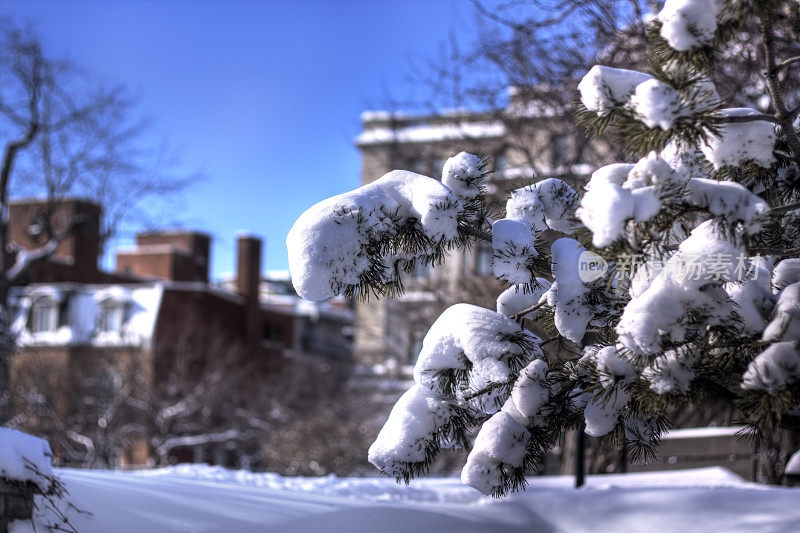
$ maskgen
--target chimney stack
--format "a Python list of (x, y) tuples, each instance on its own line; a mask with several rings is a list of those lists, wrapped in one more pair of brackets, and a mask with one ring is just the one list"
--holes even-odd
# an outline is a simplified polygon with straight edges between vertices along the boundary
[(262, 242), (260, 238), (250, 235), (239, 235), (237, 239), (237, 264), (236, 291), (246, 299), (244, 325), (248, 351), (252, 357), (257, 353), (261, 336), (261, 322), (259, 298), (261, 275), (261, 264)]

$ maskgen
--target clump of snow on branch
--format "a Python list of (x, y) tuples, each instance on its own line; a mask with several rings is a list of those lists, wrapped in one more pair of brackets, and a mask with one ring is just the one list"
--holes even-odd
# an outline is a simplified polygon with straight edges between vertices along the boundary
[(614, 164), (603, 167), (594, 172), (586, 188), (586, 192), (577, 211), (578, 216), (586, 227), (593, 232), (593, 245), (604, 248), (623, 236), (628, 222), (632, 221), (638, 223), (645, 222), (657, 214), (662, 206), (657, 185), (668, 181), (672, 172), (669, 166), (654, 153), (634, 165), (624, 164)]
[(800, 341), (800, 282), (787, 286), (779, 292), (777, 302), (773, 311), (773, 319), (764, 330), (763, 335), (763, 340), (769, 342), (780, 341)]
[(682, 198), (687, 202), (725, 220), (733, 225), (741, 222), (746, 232), (751, 234), (759, 231), (769, 210), (767, 203), (739, 183), (686, 176), (698, 172), (697, 167), (688, 163), (689, 159), (680, 158), (673, 147), (665, 154), (673, 161), (677, 161), (678, 172), (659, 154), (652, 152), (633, 165), (617, 163), (602, 167), (593, 173), (577, 211), (578, 216), (586, 227), (593, 232), (593, 244), (598, 247), (605, 247), (625, 236), (629, 222), (639, 223), (646, 222), (656, 215), (662, 207), (662, 194), (668, 194), (675, 200)]
[(776, 293), (794, 283), (800, 282), (800, 258), (789, 258), (781, 261), (774, 267), (772, 274), (772, 288)]
[(599, 383), (605, 388), (610, 388), (615, 386), (619, 383), (627, 385), (633, 382), (637, 376), (636, 370), (630, 360), (619, 350), (614, 346), (608, 346), (602, 348), (595, 353), (593, 357), (599, 374)]
[(442, 181), (463, 203), (472, 202), (482, 193), (481, 182), (484, 175), (484, 162), (480, 157), (466, 152), (461, 152), (456, 155), (447, 159), (444, 165), (442, 173)]
[(598, 437), (605, 435), (612, 431), (617, 424), (620, 411), (623, 409), (630, 399), (630, 395), (622, 389), (615, 389), (608, 398), (593, 398), (587, 403), (584, 411), (585, 425), (585, 433), (591, 436)]
[(551, 286), (551, 282), (543, 278), (537, 277), (530, 285), (515, 285), (507, 289), (500, 294), (497, 299), (497, 312), (507, 316), (514, 315), (537, 304), (541, 299), (543, 294), (549, 290)]
[(512, 391), (511, 398), (513, 408), (506, 409), (513, 417), (525, 425), (531, 424), (536, 425), (541, 425), (542, 409), (550, 398), (549, 386), (546, 381), (548, 366), (544, 360), (538, 359), (533, 361), (521, 371)]
[(534, 277), (529, 267), (529, 262), (539, 255), (534, 246), (535, 238), (533, 228), (527, 220), (515, 219), (499, 219), (492, 224), (492, 245), (494, 249), (492, 267), (495, 277), (516, 285), (528, 285)]
[(527, 429), (504, 411), (500, 411), (486, 421), (477, 436), (473, 447), (462, 470), (461, 477), (462, 482), (487, 495), (495, 494), (501, 492), (504, 486), (504, 467), (518, 469), (522, 467), (526, 453), (526, 445), (530, 435)]
[(598, 65), (595, 65), (582, 79), (578, 86), (582, 103), (587, 110), (593, 111), (602, 116), (608, 114), (614, 107), (626, 103), (639, 84), (653, 78), (641, 72)]
[(769, 317), (775, 303), (775, 298), (769, 289), (769, 272), (763, 266), (755, 273), (755, 279), (747, 279), (742, 281), (725, 283), (724, 287), (726, 292), (732, 301), (736, 304), (738, 313), (742, 319), (742, 332), (749, 336), (762, 332), (767, 324), (766, 317)]
[[(533, 359), (542, 356), (538, 338), (520, 327), (516, 322), (497, 312), (462, 303), (447, 308), (434, 323), (425, 337), (414, 371), (415, 384), (399, 401), (369, 452), (369, 460), (384, 473), (406, 480), (415, 471), (424, 467), (441, 444), (456, 435), (454, 421), (467, 409), (493, 415), (508, 396), (508, 387), (495, 387), (499, 385), (510, 385), (519, 371)], [(466, 376), (466, 380), (454, 383), (446, 380), (453, 377), (453, 371)]]
[(694, 366), (697, 361), (697, 355), (693, 351), (670, 350), (655, 358), (653, 362), (642, 371), (642, 377), (650, 383), (650, 389), (660, 395), (671, 393), (684, 393), (688, 391), (690, 385), (696, 374)]
[[(769, 168), (775, 161), (773, 151), (776, 139), (776, 135), (772, 124), (766, 121), (756, 120), (756, 121), (736, 123), (726, 123), (721, 126), (719, 137), (711, 137), (704, 143), (700, 147), (707, 160), (718, 169), (726, 165), (739, 166), (746, 162), (751, 161), (759, 166)], [(757, 110), (749, 108), (722, 109), (719, 113), (722, 118), (751, 116), (761, 114)]]
[(730, 315), (732, 309), (729, 299), (721, 287), (722, 283), (737, 280), (736, 263), (730, 260), (712, 263), (711, 258), (733, 258), (742, 256), (744, 250), (719, 234), (712, 221), (706, 221), (693, 230), (688, 238), (682, 242), (677, 253), (670, 258), (664, 268), (646, 289), (632, 298), (625, 308), (616, 328), (621, 343), (633, 352), (641, 354), (655, 354), (661, 352), (663, 336), (674, 342), (684, 341), (689, 312), (702, 310), (706, 316), (709, 326), (718, 323), (718, 318)]
[(486, 495), (502, 493), (508, 479), (515, 474), (520, 477), (524, 474), (524, 465), (530, 438), (529, 426), (543, 426), (550, 394), (547, 378), (548, 364), (540, 359), (536, 359), (521, 371), (512, 390), (511, 397), (507, 399), (500, 411), (494, 414), (482, 427), (477, 437), (473, 448), (462, 471), (461, 480)]
[(670, 130), (678, 118), (688, 116), (688, 107), (684, 105), (680, 93), (669, 85), (656, 79), (650, 79), (637, 85), (629, 103), (637, 118), (650, 128), (658, 127), (664, 130)]
[[(458, 238), (459, 220), (464, 206), (447, 187), (435, 179), (410, 172), (397, 170), (388, 173), (376, 181), (352, 191), (320, 202), (303, 213), (294, 224), (287, 237), (287, 246), (293, 283), (299, 295), (305, 299), (319, 301), (353, 290), (365, 283), (372, 286), (397, 282), (397, 270), (391, 262), (407, 258), (427, 260), (436, 255), (437, 248)], [(398, 252), (399, 259), (386, 252), (388, 242)], [(402, 237), (416, 231), (415, 237), (405, 242)]]
[(787, 342), (774, 343), (758, 355), (749, 365), (743, 377), (742, 388), (752, 390), (762, 390), (773, 395), (787, 385), (800, 379), (800, 351), (798, 351), (797, 342)]
[(48, 443), (44, 440), (10, 428), (0, 427), (0, 477), (13, 481), (22, 482), (34, 482), (42, 492), (46, 492), (50, 487), (53, 474), (51, 462), (52, 452)]
[(398, 478), (403, 476), (408, 463), (422, 463), (426, 460), (429, 449), (435, 443), (438, 431), (447, 421), (451, 415), (449, 404), (440, 395), (424, 386), (414, 385), (398, 400), (375, 441), (371, 446), (368, 453), (368, 460), (385, 474)]
[(695, 205), (723, 218), (731, 224), (742, 222), (745, 230), (749, 233), (754, 233), (760, 229), (763, 217), (770, 208), (767, 203), (740, 184), (730, 181), (719, 181), (702, 178), (692, 178), (686, 184), (690, 201)]
[(532, 185), (512, 191), (506, 205), (506, 219), (520, 219), (529, 222), (536, 233), (549, 229), (569, 234), (581, 226), (575, 218), (575, 211), (579, 203), (579, 198), (574, 189), (562, 180), (555, 178), (548, 178)]
[(675, 50), (686, 51), (708, 45), (713, 41), (717, 26), (717, 18), (720, 12), (722, 0), (666, 0), (662, 9), (658, 14), (657, 18), (661, 23), (661, 35)]
[(438, 386), (438, 373), (443, 370), (454, 369), (468, 371), (473, 388), (479, 389), (492, 383), (500, 383), (509, 380), (513, 373), (512, 367), (519, 363), (517, 370), (533, 356), (541, 353), (538, 349), (532, 354), (531, 347), (540, 340), (529, 332), (524, 331), (517, 323), (502, 314), (470, 304), (460, 303), (447, 308), (434, 323), (423, 340), (423, 345), (414, 369), (414, 376), (417, 383), (433, 388)]
[(580, 343), (585, 333), (587, 325), (592, 319), (592, 312), (588, 305), (587, 298), (590, 288), (581, 278), (579, 272), (579, 259), (585, 248), (576, 240), (569, 238), (562, 238), (555, 241), (551, 247), (552, 257), (552, 270), (555, 281), (547, 293), (548, 303), (554, 310), (555, 324), (560, 334), (576, 343)]

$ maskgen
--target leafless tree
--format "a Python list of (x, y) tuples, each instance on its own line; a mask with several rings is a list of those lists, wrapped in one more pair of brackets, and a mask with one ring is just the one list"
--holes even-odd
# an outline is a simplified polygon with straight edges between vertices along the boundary
[[(464, 120), (475, 120), (475, 110), (505, 125), (507, 149), (516, 153), (530, 170), (529, 175), (544, 177), (555, 173), (564, 178), (571, 179), (578, 164), (614, 160), (623, 156), (618, 147), (596, 140), (589, 142), (575, 120), (578, 108), (577, 83), (589, 67), (596, 64), (646, 71), (652, 68), (647, 59), (645, 14), (658, 11), (662, 3), (650, 0), (508, 0), (490, 5), (480, 0), (472, 0), (476, 13), (475, 32), (453, 31), (447, 41), (440, 44), (438, 53), (410, 65), (407, 81), (412, 90), (409, 96), (399, 99), (389, 94), (386, 104), (391, 110), (418, 110), (435, 117), (447, 112), (450, 117), (462, 116)], [(724, 60), (714, 79), (721, 98), (730, 105), (759, 107), (758, 95), (763, 94), (764, 75), (760, 68), (764, 58), (754, 56), (753, 48), (735, 44), (721, 52)], [(800, 54), (800, 48), (785, 21), (775, 27), (775, 48), (781, 57), (794, 57)], [(784, 69), (780, 73), (780, 84), (796, 95), (800, 76), (796, 70)], [(554, 158), (553, 148), (558, 138), (570, 140), (564, 159)], [(758, 28), (744, 28), (737, 38), (743, 44), (756, 38)], [(798, 105), (796, 96), (786, 105)]]
[[(165, 197), (182, 190), (197, 176), (179, 177), (169, 172), (173, 161), (162, 152), (144, 149), (141, 141), (145, 123), (132, 120), (135, 103), (121, 87), (106, 88), (95, 84), (75, 66), (66, 61), (55, 59), (44, 51), (40, 40), (33, 30), (3, 18), (0, 46), (0, 140), (3, 150), (0, 166), (0, 396), (0, 406), (8, 401), (8, 362), (15, 343), (10, 335), (7, 312), (9, 288), (35, 263), (53, 254), (59, 242), (68, 237), (85, 220), (73, 219), (58, 224), (53, 218), (60, 201), (69, 194), (89, 197), (101, 204), (106, 212), (100, 234), (103, 241), (111, 237), (124, 219), (132, 215), (144, 199)], [(47, 197), (48, 204), (32, 229), (42, 246), (32, 251), (15, 249), (9, 241), (9, 204), (13, 196), (32, 194)]]

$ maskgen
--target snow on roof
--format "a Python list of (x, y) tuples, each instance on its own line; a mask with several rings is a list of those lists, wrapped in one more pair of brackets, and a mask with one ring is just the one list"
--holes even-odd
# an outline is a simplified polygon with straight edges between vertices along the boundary
[(511, 167), (493, 172), (492, 179), (497, 180), (504, 180), (542, 178), (549, 176), (561, 176), (569, 174), (573, 174), (579, 176), (588, 176), (594, 171), (594, 167), (587, 163), (579, 163), (569, 166), (562, 165), (553, 167), (548, 165), (541, 165), (536, 168), (537, 172), (529, 165), (524, 165)]
[(161, 283), (166, 290), (185, 291), (205, 292), (228, 300), (237, 303), (243, 303), (244, 297), (230, 289), (223, 284), (222, 286), (212, 285), (202, 281), (163, 281)]
[(729, 427), (711, 427), (689, 428), (670, 430), (661, 436), (661, 440), (671, 440), (697, 438), (707, 438), (731, 436), (735, 436), (747, 427), (743, 426), (731, 426)]
[(142, 245), (119, 247), (115, 250), (117, 254), (134, 255), (162, 254), (167, 253), (177, 253), (185, 255), (193, 255), (191, 251), (178, 247), (172, 244), (153, 244), (149, 245)]
[(274, 281), (290, 281), (291, 279), (290, 271), (287, 269), (280, 270), (268, 270), (263, 273), (263, 278), (267, 280)]
[[(148, 347), (151, 343), (165, 283), (146, 283), (109, 285), (62, 283), (49, 285), (32, 285), (12, 289), (11, 297), (15, 303), (11, 329), (17, 334), (20, 346), (86, 345), (97, 346), (137, 346)], [(67, 303), (66, 317), (57, 321), (62, 324), (53, 330), (32, 332), (28, 327), (28, 319), (32, 304), (38, 294), (43, 292)], [(101, 311), (100, 304), (110, 298), (124, 305), (124, 318), (120, 329), (116, 331), (100, 331), (97, 326)]]
[(367, 128), (356, 138), (356, 145), (384, 144), (396, 142), (405, 143), (431, 142), (475, 138), (479, 139), (504, 136), (506, 132), (505, 124), (497, 121), (490, 122), (483, 121), (477, 122), (434, 124), (422, 123), (396, 128), (383, 127)]
[(360, 115), (360, 119), (362, 122), (383, 121), (387, 121), (392, 119), (405, 118), (409, 117), (406, 113), (398, 111), (378, 110), (365, 110)]
[(346, 322), (352, 322), (354, 319), (354, 314), (352, 310), (348, 308), (344, 308), (333, 304), (329, 301), (315, 302), (303, 299), (295, 295), (266, 294), (262, 294), (260, 300), (262, 307), (270, 310), (288, 313), (298, 316), (310, 317), (315, 320), (321, 317)]
[(256, 239), (260, 240), (261, 236), (250, 230), (240, 229), (241, 230), (236, 230), (234, 234), (236, 238), (245, 238)]

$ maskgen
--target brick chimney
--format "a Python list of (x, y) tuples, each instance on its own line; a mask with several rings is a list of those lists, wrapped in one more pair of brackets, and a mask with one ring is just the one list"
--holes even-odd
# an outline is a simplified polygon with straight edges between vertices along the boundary
[(259, 298), (261, 275), (261, 264), (262, 242), (260, 238), (250, 235), (239, 235), (237, 239), (237, 262), (236, 291), (246, 299), (244, 325), (248, 351), (253, 357), (257, 352), (261, 335), (261, 318)]
[(144, 278), (208, 283), (210, 249), (211, 237), (207, 234), (195, 231), (179, 230), (157, 231), (143, 232), (136, 235), (136, 248), (117, 251), (117, 272), (129, 274)]
[[(60, 243), (53, 257), (57, 260), (62, 260), (60, 269), (47, 268), (43, 266), (37, 270), (36, 281), (46, 282), (73, 281), (87, 283), (96, 282), (98, 278), (98, 259), (100, 252), (100, 232), (101, 207), (93, 201), (75, 198), (67, 198), (57, 202), (53, 208), (51, 217), (52, 229), (56, 232), (62, 231), (74, 220), (81, 221), (75, 231)], [(42, 218), (51, 206), (46, 200), (22, 200), (12, 202), (9, 211), (9, 239), (25, 249), (36, 249), (44, 244), (43, 237), (36, 233)]]

